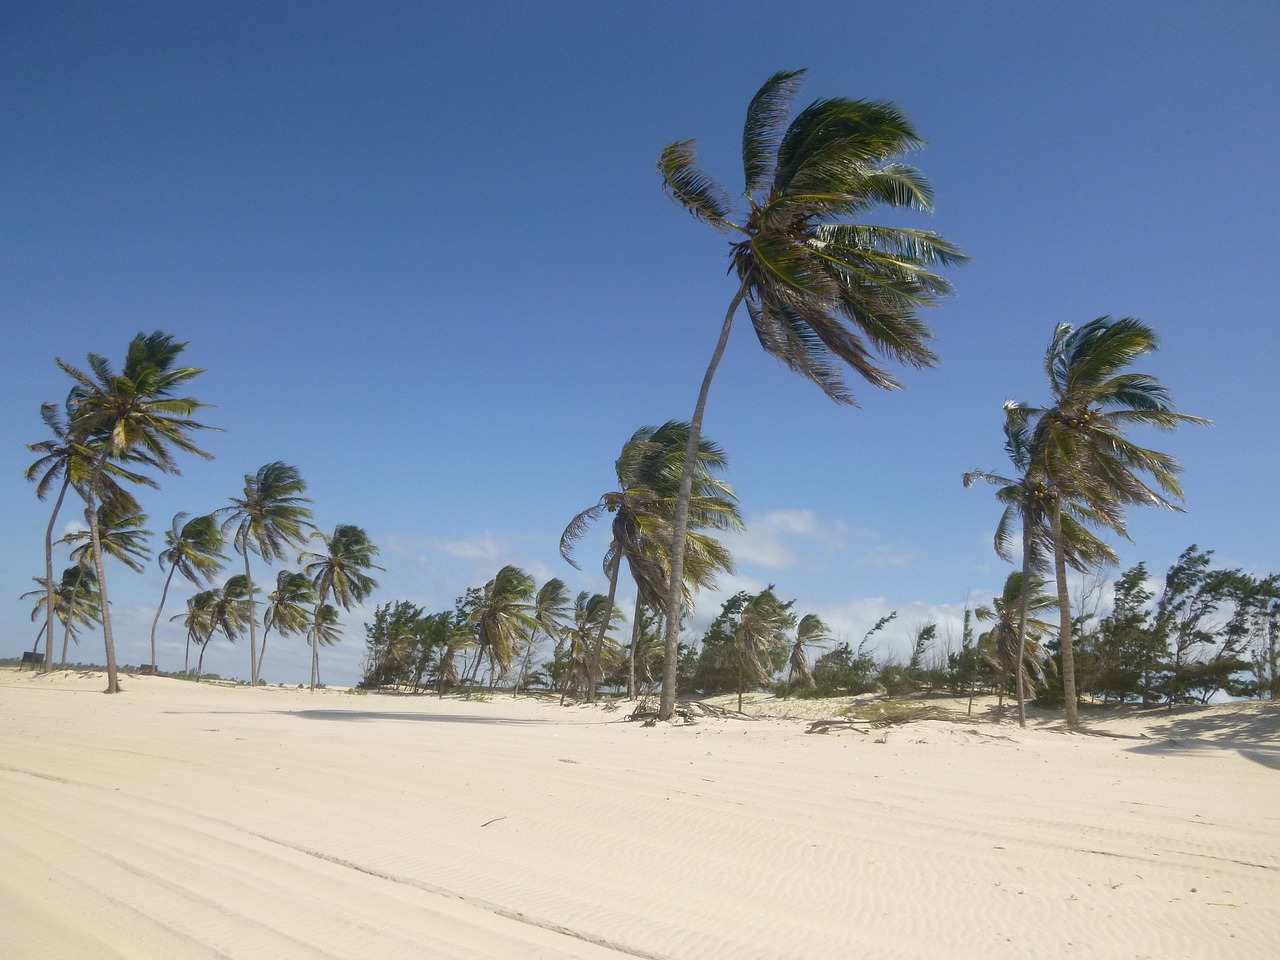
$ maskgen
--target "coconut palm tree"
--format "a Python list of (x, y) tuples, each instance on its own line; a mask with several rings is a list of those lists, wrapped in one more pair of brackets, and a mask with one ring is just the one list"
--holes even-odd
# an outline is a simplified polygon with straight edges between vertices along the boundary
[(180, 512), (174, 516), (171, 528), (166, 534), (166, 548), (156, 556), (161, 568), (169, 568), (151, 630), (151, 669), (158, 671), (156, 652), (156, 630), (174, 574), (180, 573), (195, 586), (212, 583), (214, 577), (222, 571), (226, 559), (223, 553), (224, 538), (213, 515), (205, 515), (186, 520), (188, 513)]
[(734, 237), (729, 250), (737, 283), (695, 405), (673, 528), (661, 718), (669, 719), (674, 707), (685, 544), (693, 473), (709, 389), (739, 306), (744, 303), (762, 347), (839, 403), (855, 402), (842, 377), (841, 363), (874, 386), (893, 390), (901, 385), (872, 355), (916, 367), (929, 367), (938, 359), (928, 345), (931, 334), (916, 312), (950, 292), (950, 284), (934, 270), (964, 260), (958, 249), (935, 232), (854, 222), (877, 205), (925, 212), (932, 208), (931, 189), (919, 171), (898, 158), (923, 144), (907, 119), (891, 104), (835, 98), (815, 101), (785, 126), (803, 71), (785, 71), (768, 79), (748, 106), (743, 138), (745, 185), (739, 214), (725, 191), (697, 166), (693, 140), (668, 144), (659, 157), (665, 191), (695, 217)]
[[(977, 620), (993, 623), (993, 627), (978, 638), (979, 648), (985, 660), (998, 670), (1003, 682), (1001, 686), (1001, 710), (1005, 682), (1012, 679), (1017, 690), (1021, 724), (1025, 725), (1024, 704), (1028, 691), (1043, 681), (1046, 656), (1039, 640), (1052, 629), (1051, 625), (1038, 618), (1038, 614), (1057, 605), (1057, 597), (1044, 591), (1045, 581), (1037, 577), (1025, 580), (1022, 571), (1013, 571), (1007, 577), (1001, 596), (993, 598), (991, 606), (981, 605), (973, 612)], [(1028, 582), (1029, 588), (1025, 592), (1021, 586)]]
[[(251, 552), (259, 555), (267, 564), (288, 558), (290, 550), (302, 546), (312, 529), (311, 522), (310, 499), (304, 496), (306, 485), (297, 468), (279, 461), (263, 465), (256, 473), (245, 475), (243, 497), (231, 499), (231, 506), (221, 508), (213, 514), (221, 519), (223, 534), (231, 532), (234, 549), (244, 557), (245, 577), (252, 583), (249, 558)], [(255, 607), (249, 621), (251, 667), (250, 682), (256, 687), (259, 671), (257, 648)]]
[[(61, 662), (65, 665), (69, 641), (74, 638), (78, 644), (78, 627), (88, 625), (96, 621), (100, 615), (99, 600), (94, 572), (78, 564), (64, 570), (60, 579), (50, 591), (49, 586), (43, 578), (33, 578), (41, 588), (22, 594), (21, 599), (35, 598), (31, 621), (36, 621), (45, 610), (51, 592), (54, 599), (53, 613), (64, 629)], [(40, 633), (48, 628), (48, 617)]]
[(492, 580), (485, 584), (480, 602), (471, 613), (470, 620), (475, 632), (477, 652), (470, 679), (474, 680), (478, 675), (481, 661), (487, 657), (490, 665), (492, 684), (506, 674), (523, 640), (539, 627), (535, 609), (535, 580), (518, 567), (507, 565), (502, 568)]
[(806, 614), (799, 622), (788, 660), (789, 665), (787, 681), (784, 690), (784, 698), (789, 695), (793, 679), (798, 678), (799, 685), (804, 689), (814, 689), (815, 683), (807, 657), (807, 650), (831, 642), (830, 628), (816, 614)]
[(747, 675), (757, 684), (767, 683), (773, 673), (771, 653), (775, 647), (787, 642), (786, 632), (796, 625), (796, 620), (790, 609), (792, 604), (778, 600), (771, 585), (764, 590), (748, 599), (738, 616), (733, 635), (733, 643), (738, 661), (738, 712), (742, 711), (744, 685)]
[[(317, 604), (323, 604), (329, 599), (349, 612), (355, 604), (366, 599), (378, 584), (366, 571), (371, 569), (382, 570), (372, 561), (379, 551), (362, 528), (349, 524), (338, 524), (331, 536), (316, 531), (312, 539), (319, 539), (324, 545), (324, 553), (301, 552), (299, 562), (305, 564), (305, 574), (310, 577)], [(313, 669), (313, 688), (318, 681), (319, 671), (318, 644), (312, 643)], [(313, 621), (316, 626), (313, 636), (321, 636), (321, 616), (318, 609)], [(337, 641), (325, 640), (326, 645)]]
[[(1005, 404), (1005, 449), (1017, 473), (1013, 478), (979, 470), (965, 472), (963, 481), (966, 488), (979, 481), (995, 485), (997, 499), (1004, 507), (994, 538), (995, 553), (1004, 561), (1013, 562), (1013, 531), (1016, 525), (1021, 531), (1021, 565), (1020, 582), (1031, 582), (1035, 574), (1047, 572), (1054, 545), (1051, 515), (1052, 493), (1042, 463), (1036, 458), (1027, 407), (1011, 401)], [(1068, 501), (1061, 519), (1065, 562), (1081, 572), (1108, 563), (1116, 562), (1114, 551), (1088, 528), (1109, 523), (1112, 514), (1101, 516), (1084, 504)], [(1027, 649), (1025, 629), (1027, 610), (1018, 613), (1019, 636), (1010, 648), (1021, 661)], [(1026, 725), (1024, 684), (1016, 684), (1018, 720), (1021, 727)], [(1026, 666), (1021, 662), (1010, 672), (1015, 676), (1023, 676)]]
[(338, 611), (332, 604), (319, 603), (312, 609), (307, 632), (307, 639), (313, 651), (311, 683), (309, 687), (313, 690), (321, 684), (319, 670), (318, 648), (322, 645), (329, 646), (340, 642), (341, 634), (338, 628)]
[(1026, 408), (1023, 414), (1035, 423), (1032, 446), (1052, 490), (1051, 523), (1060, 617), (1060, 639), (1066, 718), (1072, 730), (1079, 726), (1076, 692), (1070, 600), (1066, 580), (1067, 553), (1063, 519), (1069, 503), (1081, 504), (1118, 533), (1126, 536), (1124, 508), (1137, 504), (1180, 509), (1173, 501), (1182, 499), (1179, 461), (1170, 455), (1135, 444), (1124, 435), (1133, 426), (1171, 430), (1184, 423), (1208, 424), (1208, 420), (1176, 412), (1171, 393), (1154, 375), (1127, 370), (1133, 362), (1158, 348), (1158, 338), (1152, 329), (1137, 318), (1103, 316), (1078, 328), (1060, 323), (1046, 352), (1045, 365), (1052, 403), (1043, 409)]
[(310, 580), (305, 573), (295, 571), (283, 570), (277, 574), (276, 589), (268, 595), (263, 614), (263, 624), (264, 628), (258, 662), (260, 672), (269, 633), (274, 626), (281, 635), (305, 635), (311, 620), (311, 608), (316, 602), (316, 596)]
[(197, 446), (191, 436), (195, 430), (211, 428), (191, 418), (206, 405), (191, 397), (176, 396), (202, 369), (175, 365), (186, 345), (157, 330), (151, 336), (140, 333), (130, 342), (120, 374), (113, 373), (108, 361), (97, 354), (88, 354), (88, 372), (57, 359), (58, 366), (73, 379), (70, 432), (96, 454), (80, 492), (85, 497), (97, 580), (101, 599), (109, 694), (119, 690), (112, 626), (98, 522), (98, 503), (106, 499), (109, 487), (103, 482), (107, 462), (141, 464), (167, 474), (180, 473), (174, 451), (191, 453), (209, 459), (211, 455)]
[[(608, 607), (613, 607), (622, 560), (626, 561), (637, 588), (637, 606), (644, 603), (656, 608), (665, 605), (672, 522), (678, 500), (679, 484), (690, 428), (688, 422), (670, 421), (659, 426), (643, 426), (626, 442), (615, 465), (618, 489), (604, 493), (596, 504), (575, 516), (563, 532), (560, 547), (562, 556), (577, 568), (572, 550), (594, 520), (612, 513), (612, 538), (604, 559), (604, 571), (609, 580)], [(685, 552), (688, 559), (683, 595), (687, 603), (691, 587), (713, 584), (716, 569), (732, 570), (732, 559), (717, 539), (697, 531), (743, 529), (733, 488), (713, 475), (727, 466), (723, 449), (705, 438), (698, 443), (697, 463), (692, 483)], [(598, 661), (603, 640), (603, 631), (596, 640), (592, 658)], [(594, 700), (594, 681), (588, 679), (587, 700)], [(611, 609), (601, 625), (611, 622)], [(591, 669), (588, 676), (594, 678), (598, 671)]]
[(532, 611), (536, 626), (526, 639), (525, 653), (517, 682), (513, 686), (513, 694), (526, 684), (529, 672), (530, 661), (534, 652), (538, 635), (542, 634), (558, 646), (564, 630), (569, 622), (571, 606), (567, 585), (558, 578), (550, 578), (537, 592)]
[[(29, 444), (27, 448), (41, 455), (25, 472), (26, 478), (36, 484), (37, 498), (44, 501), (56, 484), (58, 491), (45, 533), (45, 558), (47, 593), (45, 609), (47, 616), (45, 627), (46, 647), (43, 671), (53, 669), (52, 626), (56, 605), (52, 594), (56, 587), (53, 577), (53, 532), (68, 489), (74, 487), (80, 491), (91, 475), (98, 454), (71, 430), (71, 424), (75, 414), (74, 391), (63, 405), (47, 403), (41, 405), (41, 418), (53, 436), (49, 439)], [(124, 482), (155, 486), (154, 480), (125, 468), (122, 464), (108, 461), (103, 464), (99, 482), (101, 499), (116, 502), (124, 509), (138, 510), (136, 501), (119, 483)]]
[[(148, 543), (151, 531), (144, 528), (149, 516), (135, 510), (121, 510), (116, 503), (106, 502), (99, 505), (96, 511), (100, 542), (104, 554), (123, 563), (135, 572), (142, 573), (152, 553)], [(60, 545), (71, 545), (70, 557), (86, 567), (94, 567), (95, 543), (90, 530), (86, 528), (69, 533), (56, 542)], [(89, 522), (88, 510), (84, 518)]]
[(187, 613), (178, 615), (171, 619), (182, 619), (188, 630), (189, 640), (195, 640), (201, 648), (196, 674), (197, 681), (202, 673), (203, 656), (214, 633), (220, 630), (230, 643), (234, 644), (253, 616), (252, 593), (254, 589), (250, 580), (244, 575), (237, 575), (228, 579), (224, 585), (200, 592), (189, 600)]
[(561, 690), (561, 705), (570, 696), (585, 695), (594, 682), (592, 674), (600, 670), (602, 658), (594, 656), (594, 643), (604, 629), (606, 654), (614, 647), (607, 631), (621, 619), (621, 613), (609, 604), (607, 596), (583, 591), (575, 597), (572, 623), (565, 631), (568, 663)]

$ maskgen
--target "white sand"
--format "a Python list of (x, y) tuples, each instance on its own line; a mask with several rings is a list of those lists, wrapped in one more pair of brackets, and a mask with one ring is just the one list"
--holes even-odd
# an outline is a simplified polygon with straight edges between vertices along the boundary
[(122, 696), (103, 696), (101, 676), (0, 674), (0, 958), (560, 958), (1001, 958), (1275, 958), (1280, 935), (1280, 711), (1270, 705), (1212, 708), (1097, 723), (1124, 738), (932, 721), (876, 732), (809, 735), (797, 720), (710, 720), (691, 727), (640, 727), (615, 712), (499, 697), (487, 702), (218, 687), (150, 677), (125, 678)]

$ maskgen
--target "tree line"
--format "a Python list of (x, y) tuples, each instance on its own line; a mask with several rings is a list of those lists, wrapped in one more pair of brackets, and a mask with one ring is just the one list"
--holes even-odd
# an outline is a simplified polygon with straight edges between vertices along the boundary
[[(449, 610), (431, 614), (395, 603), (375, 615), (365, 679), (449, 677), (452, 658), (470, 656), (467, 680), (484, 670), (491, 683), (524, 676), (534, 638), (556, 640), (552, 683), (591, 700), (623, 650), (629, 692), (650, 669), (648, 627), (661, 637), (660, 718), (669, 719), (684, 678), (681, 633), (696, 594), (732, 568), (732, 558), (715, 535), (742, 528), (735, 496), (721, 477), (725, 454), (701, 435), (710, 389), (738, 310), (744, 307), (761, 347), (840, 404), (855, 403), (845, 372), (881, 390), (901, 387), (888, 364), (927, 368), (938, 362), (922, 312), (952, 292), (940, 270), (967, 261), (957, 246), (935, 232), (866, 222), (873, 209), (931, 212), (934, 194), (925, 176), (903, 159), (925, 143), (893, 103), (823, 98), (790, 115), (805, 71), (782, 71), (769, 78), (748, 104), (742, 139), (743, 189), (736, 198), (699, 167), (693, 139), (667, 144), (657, 161), (664, 191), (693, 216), (728, 236), (734, 289), (689, 420), (642, 428), (625, 444), (616, 464), (617, 486), (571, 520), (560, 541), (561, 555), (576, 568), (575, 550), (591, 523), (610, 517), (610, 540), (602, 564), (609, 591), (570, 602), (562, 581), (536, 586), (524, 571), (508, 566)], [(1177, 458), (1131, 441), (1129, 429), (1208, 423), (1177, 410), (1170, 392), (1155, 376), (1131, 368), (1159, 344), (1153, 330), (1137, 318), (1103, 316), (1078, 327), (1059, 323), (1043, 358), (1049, 397), (1041, 404), (1010, 400), (1004, 407), (1003, 430), (1010, 471), (967, 471), (962, 481), (993, 483), (1002, 512), (994, 537), (997, 555), (1018, 565), (1000, 596), (973, 614), (994, 623), (987, 639), (958, 652), (1011, 682), (1022, 723), (1028, 695), (1046, 685), (1046, 649), (1052, 648), (1069, 726), (1078, 726), (1078, 698), (1095, 689), (1094, 633), (1077, 634), (1066, 569), (1088, 572), (1117, 561), (1103, 534), (1126, 536), (1126, 510), (1142, 504), (1181, 509)], [(128, 513), (127, 484), (155, 485), (143, 468), (176, 473), (172, 450), (206, 456), (191, 440), (200, 403), (175, 392), (200, 371), (173, 365), (181, 346), (160, 334), (135, 340), (121, 376), (92, 354), (88, 375), (58, 361), (76, 382), (63, 416), (45, 411), (56, 438), (34, 470), (44, 496), (58, 476), (86, 500), (94, 575), (77, 579), (107, 613), (100, 507)], [(250, 519), (250, 481), (242, 498), (215, 512), (246, 565), (226, 612), (211, 599), (209, 618), (194, 617), (193, 637), (248, 628), (253, 680), (258, 676), (255, 601), (248, 556), (253, 551), (269, 563), (300, 543), (284, 519)], [(792, 613), (769, 589), (722, 613), (721, 634), (734, 637), (738, 687), (781, 669), (782, 633), (803, 627), (805, 616), (778, 628)], [(349, 606), (367, 592), (375, 547), (341, 528), (325, 541), (330, 566), (307, 566), (313, 652), (322, 644), (333, 619), (321, 607)], [(610, 645), (618, 582), (624, 566), (636, 587), (630, 640)], [(303, 629), (286, 605), (263, 622), (263, 634)], [(50, 665), (55, 585), (48, 541), (46, 573)], [(281, 478), (287, 509), (305, 511), (300, 494)], [(808, 662), (783, 658), (806, 687)], [(842, 671), (854, 670), (864, 655), (845, 650)], [(808, 620), (809, 647), (819, 643), (825, 629)], [(109, 665), (113, 663), (109, 616), (102, 616)], [(340, 563), (331, 554), (339, 545), (361, 559)], [(1175, 658), (1175, 675), (1185, 677), (1192, 661)], [(67, 626), (84, 621), (68, 611)]]
[[(23, 596), (36, 599), (31, 619), (45, 618), (35, 642), (45, 641), (43, 670), (54, 669), (55, 620), (62, 628), (62, 663), (81, 626), (102, 624), (109, 694), (120, 690), (104, 559), (111, 558), (140, 573), (151, 556), (149, 522), (133, 490), (159, 486), (155, 474), (178, 474), (178, 453), (211, 457), (194, 442), (195, 431), (217, 429), (193, 419), (207, 405), (190, 396), (177, 396), (203, 370), (178, 364), (186, 345), (161, 331), (134, 337), (118, 372), (103, 355), (89, 353), (85, 370), (56, 359), (73, 383), (64, 402), (42, 404), (41, 416), (51, 436), (28, 446), (40, 456), (25, 472), (42, 501), (57, 490), (45, 535), (45, 577), (34, 577), (40, 588)], [(296, 467), (277, 461), (245, 476), (243, 492), (212, 512), (192, 518), (185, 511), (175, 515), (156, 560), (167, 573), (151, 629), (151, 670), (159, 670), (155, 635), (176, 573), (201, 590), (189, 597), (180, 619), (187, 633), (186, 673), (192, 642), (200, 649), (197, 677), (209, 642), (219, 632), (231, 643), (248, 630), (251, 682), (257, 685), (268, 632), (304, 635), (312, 650), (312, 686), (319, 684), (319, 648), (339, 639), (337, 607), (348, 611), (378, 585), (369, 573), (378, 550), (361, 527), (340, 523), (330, 535), (315, 529), (304, 482)], [(252, 577), (251, 554), (268, 564), (293, 557), (303, 570), (280, 572), (262, 607), (262, 651), (257, 642), (259, 588)], [(69, 491), (82, 499), (87, 529), (54, 541), (53, 532)], [(226, 563), (227, 545), (244, 558), (244, 573), (215, 584)], [(54, 578), (54, 546), (69, 545), (72, 564)]]

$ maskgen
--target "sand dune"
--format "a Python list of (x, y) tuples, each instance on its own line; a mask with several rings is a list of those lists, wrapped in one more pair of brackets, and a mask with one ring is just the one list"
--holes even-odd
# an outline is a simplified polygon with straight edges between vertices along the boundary
[(273, 688), (252, 690), (145, 677), (127, 678), (122, 696), (103, 697), (101, 676), (0, 672), (0, 956), (7, 958), (353, 958), (1088, 957), (1272, 958), (1280, 937), (1280, 710), (1254, 705), (1094, 719), (1100, 737), (985, 723), (923, 722), (881, 731), (811, 735), (800, 720), (708, 720), (691, 727), (641, 727), (614, 711), (498, 696), (486, 702)]

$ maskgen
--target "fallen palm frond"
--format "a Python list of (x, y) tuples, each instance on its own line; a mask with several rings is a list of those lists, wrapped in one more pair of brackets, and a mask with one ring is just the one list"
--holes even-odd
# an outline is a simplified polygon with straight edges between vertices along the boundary
[[(754, 721), (758, 719), (741, 712), (720, 707), (705, 702), (692, 700), (683, 700), (676, 703), (672, 716), (687, 724), (696, 723), (699, 718), (712, 717)], [(652, 726), (658, 720), (658, 710), (646, 700), (639, 703), (628, 719), (643, 721), (646, 726)]]
[(873, 716), (835, 718), (812, 721), (806, 733), (825, 733), (832, 729), (855, 729), (866, 733), (870, 730), (926, 720), (941, 720), (951, 722), (969, 722), (969, 719), (942, 708), (928, 705), (898, 705), (878, 708)]

